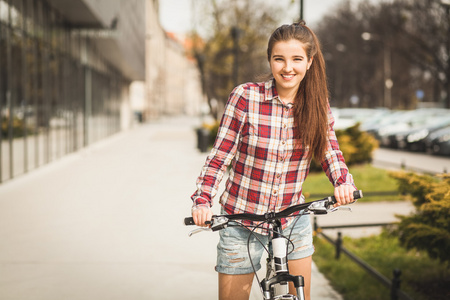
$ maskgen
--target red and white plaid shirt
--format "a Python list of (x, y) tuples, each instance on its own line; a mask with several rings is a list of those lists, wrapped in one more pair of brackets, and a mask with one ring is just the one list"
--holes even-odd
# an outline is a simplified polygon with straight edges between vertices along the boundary
[[(220, 202), (228, 214), (244, 213), (263, 214), (270, 212), (278, 212), (290, 206), (305, 202), (302, 196), (302, 186), (309, 172), (310, 159), (307, 159), (308, 148), (294, 148), (294, 118), (292, 106), (281, 103), (273, 79), (262, 83), (246, 83), (235, 88), (230, 95), (220, 125), (215, 143), (197, 180), (197, 190), (192, 196), (195, 205), (205, 205), (212, 206), (212, 199), (217, 194), (219, 185), (230, 163), (232, 164), (224, 193), (220, 198)], [(322, 166), (327, 176), (334, 186), (338, 186), (342, 184), (354, 184), (339, 147), (335, 133), (333, 129), (334, 119), (329, 108), (329, 131), (328, 146), (325, 157), (322, 162)], [(293, 218), (282, 220), (283, 229), (289, 225)], [(256, 230), (260, 233), (266, 233), (266, 230)], [(257, 225), (250, 222), (244, 222), (248, 225)]]

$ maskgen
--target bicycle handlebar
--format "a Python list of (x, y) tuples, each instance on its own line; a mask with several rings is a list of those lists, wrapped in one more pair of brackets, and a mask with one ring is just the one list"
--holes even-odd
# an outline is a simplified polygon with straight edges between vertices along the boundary
[[(322, 199), (296, 205), (287, 208), (277, 213), (272, 212), (261, 215), (251, 214), (247, 213), (228, 215), (223, 215), (229, 220), (239, 220), (262, 221), (268, 221), (277, 219), (287, 217), (293, 213), (299, 211), (304, 210), (309, 208), (309, 211), (314, 211), (313, 208), (318, 204), (322, 204), (326, 211), (320, 210), (316, 210), (316, 214), (326, 213), (329, 207), (337, 202), (334, 196), (330, 196)], [(353, 192), (353, 196), (355, 201), (363, 197), (362, 191), (358, 190)], [(192, 217), (187, 217), (183, 220), (185, 225), (195, 225), (194, 221)], [(215, 217), (221, 217), (219, 216), (212, 216)]]

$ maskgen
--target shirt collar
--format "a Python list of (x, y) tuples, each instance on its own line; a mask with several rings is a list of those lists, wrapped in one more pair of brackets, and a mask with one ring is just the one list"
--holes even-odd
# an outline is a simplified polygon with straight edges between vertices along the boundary
[(273, 78), (265, 82), (265, 101), (269, 101), (275, 99), (279, 99), (278, 94), (276, 90), (275, 83), (275, 79)]

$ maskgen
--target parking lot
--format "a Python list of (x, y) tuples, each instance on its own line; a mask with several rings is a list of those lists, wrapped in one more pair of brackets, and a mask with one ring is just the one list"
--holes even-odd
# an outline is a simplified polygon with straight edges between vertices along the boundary
[(423, 108), (412, 110), (389, 110), (384, 108), (376, 109), (345, 108), (343, 109), (333, 109), (333, 114), (336, 120), (335, 125), (335, 129), (345, 129), (358, 123), (360, 124), (360, 129), (371, 134), (378, 140), (380, 147), (388, 149), (397, 149), (415, 153), (423, 153), (440, 156), (450, 157), (450, 110), (442, 108)]

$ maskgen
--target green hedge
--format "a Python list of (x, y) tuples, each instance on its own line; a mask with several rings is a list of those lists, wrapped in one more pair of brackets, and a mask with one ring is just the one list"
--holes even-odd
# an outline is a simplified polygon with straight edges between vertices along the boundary
[(433, 258), (438, 259), (449, 267), (450, 265), (450, 175), (445, 174), (438, 178), (427, 175), (420, 175), (412, 173), (398, 172), (392, 172), (391, 176), (399, 181), (399, 189), (403, 194), (410, 195), (416, 208), (416, 213), (409, 216), (399, 216), (400, 222), (397, 229), (392, 234), (399, 236), (401, 244), (409, 249), (417, 249), (426, 251)]
[[(372, 161), (373, 157), (373, 152), (378, 146), (378, 141), (371, 135), (359, 129), (360, 124), (358, 123), (344, 130), (337, 130), (335, 131), (339, 144), (340, 149), (342, 152), (347, 165), (348, 166), (359, 164), (367, 163)], [(311, 166), (311, 171), (322, 171), (320, 164), (315, 161), (312, 161)]]

